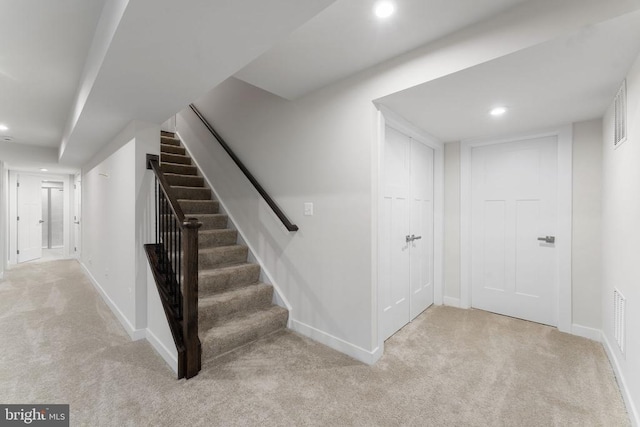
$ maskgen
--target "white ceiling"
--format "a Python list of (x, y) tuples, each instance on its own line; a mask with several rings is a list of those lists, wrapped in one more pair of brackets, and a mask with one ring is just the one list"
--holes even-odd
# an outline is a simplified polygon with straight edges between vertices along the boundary
[[(48, 168), (57, 172), (75, 170), (84, 164), (103, 146), (133, 120), (161, 123), (175, 113), (256, 58), (335, 0), (246, 0), (239, 2), (224, 0), (108, 0), (3, 0), (0, 16), (0, 122), (10, 127), (9, 131), (0, 131), (0, 159), (10, 163), (10, 167)], [(2, 142), (2, 136), (11, 136), (15, 142)]]
[[(108, 0), (4, 0), (0, 23), (0, 122), (9, 125), (10, 131), (0, 132), (0, 160), (35, 168), (44, 166), (59, 172), (82, 166), (132, 120), (160, 123), (234, 73), (243, 80), (284, 97), (293, 98), (451, 34), (506, 11), (518, 10), (540, 0), (396, 0), (397, 14), (383, 23), (372, 16), (373, 0), (246, 0), (237, 3), (226, 0)], [(491, 133), (509, 133), (518, 126), (538, 127), (554, 120), (569, 121), (601, 116), (639, 47), (638, 15), (631, 14), (610, 22), (588, 27), (579, 34), (547, 43), (378, 100), (444, 140), (478, 137)], [(487, 120), (486, 112), (492, 102), (506, 103), (512, 110), (501, 122)], [(616, 0), (616, 4), (637, 6), (639, 0)], [(16, 142), (1, 142), (2, 133), (14, 137)], [(583, 5), (576, 0), (572, 7)], [(599, 0), (590, 0), (591, 7)]]
[(294, 99), (321, 87), (426, 44), (524, 2), (526, 0), (395, 0), (396, 13), (387, 20), (378, 20), (373, 13), (374, 0), (339, 0), (294, 32), (290, 36), (236, 74), (236, 78), (288, 99)]
[[(600, 117), (611, 102), (629, 68), (640, 51), (640, 12), (636, 12), (586, 28), (578, 33), (536, 46), (376, 100), (442, 141), (482, 138), (520, 133)], [(504, 116), (496, 118), (489, 115), (489, 110), (496, 106), (506, 106), (509, 110)]]
[(0, 15), (0, 121), (11, 128), (7, 131), (0, 131), (0, 149), (7, 149), (12, 145), (3, 141), (3, 137), (10, 136), (14, 138), (14, 144), (26, 144), (44, 147), (57, 147), (60, 143), (62, 133), (78, 84), (88, 50), (105, 0), (3, 0)]

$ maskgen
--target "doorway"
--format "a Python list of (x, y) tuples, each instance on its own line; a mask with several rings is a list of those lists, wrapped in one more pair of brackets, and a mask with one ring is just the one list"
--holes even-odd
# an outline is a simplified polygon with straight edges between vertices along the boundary
[(571, 324), (571, 127), (566, 127), (557, 131), (498, 140), (464, 141), (461, 146), (461, 302), (463, 307), (472, 307), (554, 326), (569, 332)]
[(43, 258), (63, 258), (64, 232), (64, 211), (63, 182), (43, 180), (42, 183), (41, 193), (42, 201), (42, 240)]
[(384, 341), (434, 303), (435, 261), (435, 228), (434, 219), (435, 193), (434, 189), (435, 159), (434, 149), (394, 127), (386, 125), (383, 145), (381, 191), (379, 277), (382, 337)]
[(74, 230), (71, 220), (74, 206), (73, 175), (42, 174), (11, 170), (8, 173), (9, 180), (7, 205), (10, 221), (7, 221), (8, 233), (8, 266), (34, 260), (47, 261), (68, 258), (73, 248)]

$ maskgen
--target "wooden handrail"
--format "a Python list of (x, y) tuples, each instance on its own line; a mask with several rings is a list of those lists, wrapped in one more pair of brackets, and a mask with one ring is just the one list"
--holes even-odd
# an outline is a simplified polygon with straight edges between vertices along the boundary
[(169, 202), (171, 209), (182, 229), (184, 228), (185, 218), (183, 211), (174, 195), (170, 190), (170, 185), (166, 179), (166, 178), (160, 169), (159, 160), (159, 155), (148, 154), (146, 155), (147, 165), (147, 169), (152, 169), (166, 198)]
[(190, 378), (198, 374), (201, 368), (201, 345), (198, 334), (198, 231), (202, 224), (195, 218), (186, 218), (159, 164), (159, 156), (147, 154), (147, 168), (154, 172), (157, 184), (156, 201), (156, 243), (145, 245), (151, 268), (178, 352), (178, 378)]
[(292, 223), (276, 203), (264, 189), (256, 179), (235, 154), (223, 138), (219, 135), (208, 121), (207, 121), (194, 104), (190, 104), (189, 106), (196, 115), (219, 143), (252, 184), (265, 201), (271, 208), (287, 229), (289, 232), (298, 231), (298, 226)]

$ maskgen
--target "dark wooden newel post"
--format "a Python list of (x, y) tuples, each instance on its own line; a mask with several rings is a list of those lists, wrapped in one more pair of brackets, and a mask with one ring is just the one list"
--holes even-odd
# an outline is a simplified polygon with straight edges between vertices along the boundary
[(197, 375), (201, 367), (201, 350), (200, 341), (198, 335), (198, 230), (202, 225), (196, 218), (189, 218), (184, 221), (183, 238), (183, 272), (184, 276), (183, 303), (183, 333), (187, 355), (185, 376), (187, 379)]

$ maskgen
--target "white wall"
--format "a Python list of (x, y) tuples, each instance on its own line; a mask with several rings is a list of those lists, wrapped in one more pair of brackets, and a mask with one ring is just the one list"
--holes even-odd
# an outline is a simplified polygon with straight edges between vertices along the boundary
[[(291, 103), (238, 80), (231, 78), (196, 103), (261, 183), (300, 230), (294, 233), (288, 232), (189, 110), (179, 115), (177, 124), (179, 134), (206, 176), (210, 179), (229, 213), (292, 307), (290, 327), (366, 362), (373, 362), (379, 344), (373, 327), (372, 256), (372, 161), (377, 110), (370, 101), (364, 103), (358, 94), (330, 91)], [(314, 202), (314, 216), (303, 216), (304, 202)]]
[[(605, 344), (616, 371), (630, 414), (636, 425), (640, 425), (640, 322), (640, 196), (640, 114), (640, 56), (627, 75), (628, 134), (626, 142), (616, 148), (613, 147), (613, 107), (609, 108), (604, 118), (603, 129), (602, 243), (602, 316), (602, 325)], [(624, 355), (619, 351), (615, 342), (613, 331), (613, 288), (619, 289), (626, 298), (626, 350)]]
[(575, 333), (586, 334), (595, 331), (595, 335), (586, 335), (598, 339), (601, 328), (601, 298), (602, 222), (602, 119), (573, 124), (573, 193), (572, 202), (573, 206), (572, 225), (573, 230), (572, 253), (572, 289), (573, 329), (579, 329)]
[(5, 168), (4, 162), (0, 161), (0, 280), (4, 278), (4, 273), (7, 263), (7, 252), (8, 248), (7, 241), (7, 236), (8, 232), (6, 219), (8, 214), (8, 177)]
[[(143, 338), (154, 331), (147, 331), (148, 315), (147, 262), (143, 247), (143, 243), (151, 243), (154, 235), (154, 223), (153, 180), (151, 171), (146, 170), (146, 153), (158, 154), (160, 126), (136, 121), (131, 123), (82, 169), (82, 246), (81, 261), (98, 290), (133, 339)], [(157, 312), (157, 306), (150, 311)]]
[(135, 239), (136, 235), (135, 224), (135, 194), (132, 187), (135, 182), (135, 138), (131, 140), (96, 166), (83, 172), (82, 180), (83, 184), (83, 227), (82, 262), (103, 297), (124, 325), (131, 337), (143, 326), (136, 323), (135, 298), (136, 256)]
[(444, 181), (445, 189), (444, 193), (445, 215), (444, 226), (445, 230), (444, 249), (444, 272), (445, 276), (444, 305), (460, 306), (460, 271), (461, 267), (460, 262), (460, 142), (450, 142), (445, 145), (445, 177)]

